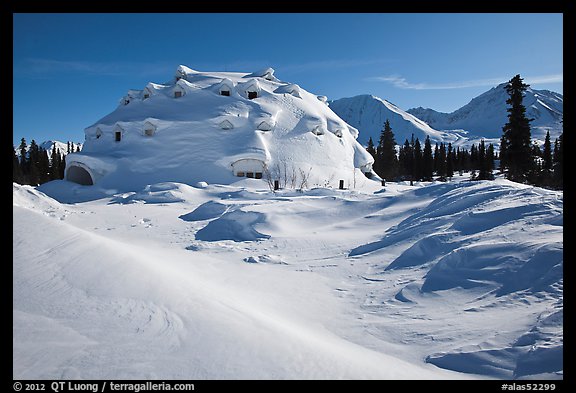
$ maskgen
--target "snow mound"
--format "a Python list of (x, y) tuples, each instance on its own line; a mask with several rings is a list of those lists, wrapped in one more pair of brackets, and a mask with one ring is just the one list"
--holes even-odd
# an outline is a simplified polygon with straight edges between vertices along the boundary
[(252, 256), (244, 258), (244, 262), (249, 263), (253, 263), (274, 264), (287, 265), (287, 264), (280, 255), (260, 255), (258, 256)]
[(358, 131), (349, 125), (314, 95), (297, 85), (284, 82), (275, 77), (272, 67), (251, 74), (227, 72), (199, 72), (180, 65), (172, 81), (165, 84), (148, 84), (141, 90), (131, 90), (114, 111), (85, 129), (85, 139), (82, 152), (67, 155), (65, 177), (69, 181), (88, 186), (97, 185), (105, 189), (114, 189), (119, 192), (136, 191), (148, 184), (170, 181), (188, 184), (210, 183), (231, 184), (242, 178), (254, 178), (263, 183), (267, 180), (281, 180), (281, 173), (275, 173), (269, 169), (284, 167), (288, 162), (296, 184), (332, 182), (334, 187), (343, 179), (348, 184), (354, 181), (358, 171), (371, 174), (373, 159), (357, 141)]
[(215, 201), (209, 201), (199, 206), (193, 211), (189, 213), (179, 216), (182, 220), (187, 221), (200, 221), (213, 219), (219, 217), (226, 212), (230, 208), (226, 205)]
[(169, 182), (146, 185), (141, 191), (133, 192), (121, 193), (111, 198), (110, 203), (128, 204), (131, 203), (144, 203), (157, 204), (181, 202), (187, 199), (187, 195), (193, 194), (197, 194), (195, 189), (186, 185)]
[(224, 214), (220, 217), (210, 222), (203, 228), (198, 231), (195, 236), (196, 240), (210, 241), (211, 242), (225, 240), (231, 240), (237, 242), (262, 240), (271, 238), (270, 236), (259, 232), (254, 228), (257, 224), (264, 222), (265, 218), (263, 214), (255, 212), (246, 212), (242, 210), (235, 210)]

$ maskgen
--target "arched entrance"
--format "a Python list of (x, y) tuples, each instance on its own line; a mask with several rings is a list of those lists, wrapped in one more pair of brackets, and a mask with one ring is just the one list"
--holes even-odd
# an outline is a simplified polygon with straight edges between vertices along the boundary
[(66, 180), (74, 182), (83, 185), (93, 185), (94, 183), (92, 177), (89, 172), (85, 169), (81, 167), (76, 165), (71, 165), (68, 169), (66, 173)]

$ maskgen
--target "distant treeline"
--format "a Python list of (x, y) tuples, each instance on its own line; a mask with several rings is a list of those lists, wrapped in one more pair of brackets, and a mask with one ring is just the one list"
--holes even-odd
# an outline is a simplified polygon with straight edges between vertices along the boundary
[(79, 145), (74, 148), (74, 143), (68, 142), (66, 151), (62, 152), (54, 144), (50, 153), (45, 149), (40, 147), (33, 139), (28, 146), (24, 137), (23, 137), (17, 151), (13, 145), (13, 182), (21, 184), (36, 186), (52, 180), (63, 179), (65, 168), (65, 157), (67, 154), (80, 151)]
[(472, 172), (470, 180), (494, 180), (495, 161), (499, 160), (498, 170), (508, 179), (516, 182), (554, 189), (563, 189), (563, 133), (552, 144), (548, 131), (542, 147), (532, 142), (530, 124), (532, 120), (526, 117), (526, 110), (523, 104), (524, 91), (530, 86), (524, 83), (519, 74), (508, 82), (506, 88), (509, 98), (507, 102), (508, 122), (504, 125), (500, 145), (499, 158), (491, 143), (487, 147), (482, 139), (477, 147), (474, 143), (470, 150), (455, 148), (450, 144), (436, 143), (433, 154), (429, 138), (427, 136), (423, 149), (419, 140), (412, 135), (411, 141), (406, 140), (397, 153), (395, 137), (387, 119), (385, 123), (377, 147), (370, 137), (366, 151), (371, 153), (375, 160), (373, 167), (374, 171), (385, 180), (432, 181), (434, 175), (443, 181), (453, 176), (454, 172)]
[[(456, 174), (470, 173), (470, 180), (494, 180), (494, 170), (505, 171), (498, 154), (491, 143), (486, 146), (484, 140), (472, 145), (470, 150), (458, 148), (454, 149), (451, 143), (436, 143), (433, 149), (429, 137), (427, 137), (423, 148), (418, 138), (412, 137), (410, 141), (406, 140), (396, 153), (396, 141), (388, 120), (387, 120), (382, 131), (379, 143), (376, 147), (370, 137), (367, 150), (375, 159), (373, 169), (380, 177), (388, 181), (430, 181), (434, 180), (445, 181)], [(538, 186), (556, 189), (563, 189), (562, 172), (563, 135), (556, 139), (553, 145), (550, 140), (550, 136), (548, 132), (543, 147), (533, 144), (531, 153), (534, 159), (534, 165), (526, 177), (526, 183)]]

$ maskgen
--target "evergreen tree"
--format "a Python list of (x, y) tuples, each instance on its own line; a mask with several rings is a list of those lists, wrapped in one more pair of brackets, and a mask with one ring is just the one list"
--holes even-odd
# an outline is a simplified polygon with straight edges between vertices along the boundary
[[(508, 113), (508, 121), (503, 128), (503, 135), (501, 144), (504, 145), (505, 157), (504, 161), (505, 166), (508, 170), (506, 176), (510, 180), (518, 182), (526, 182), (529, 172), (533, 171), (534, 163), (531, 147), (531, 141), (530, 120), (526, 116), (526, 109), (522, 102), (524, 94), (529, 85), (523, 83), (523, 79), (518, 74), (507, 83), (506, 90), (509, 96), (506, 102), (510, 107), (507, 109)], [(501, 148), (501, 161), (503, 156)]]
[(374, 144), (372, 139), (370, 136), (366, 150), (371, 154), (374, 159), (376, 159), (376, 152)]
[(436, 142), (434, 151), (433, 166), (434, 173), (438, 174), (439, 164), (439, 160), (440, 156), (439, 151), (439, 146), (437, 142)]
[(412, 178), (419, 181), (423, 178), (423, 154), (421, 146), (418, 138), (414, 141), (413, 154), (413, 161), (414, 159)]
[(65, 176), (66, 160), (66, 156), (64, 155), (61, 156), (59, 178), (64, 180)]
[(429, 137), (427, 135), (425, 142), (423, 153), (422, 162), (422, 177), (424, 181), (432, 181), (433, 179), (434, 162), (433, 160), (431, 144)]
[(469, 162), (470, 170), (478, 170), (480, 166), (479, 153), (478, 149), (474, 143), (471, 147), (470, 151), (470, 155)]
[(21, 184), (29, 184), (29, 164), (27, 150), (28, 150), (27, 145), (25, 138), (21, 138), (21, 142), (19, 146), (20, 156), (19, 164), (20, 168), (21, 178)]
[(542, 155), (543, 163), (542, 168), (544, 172), (550, 173), (552, 169), (553, 162), (552, 161), (552, 151), (549, 131), (547, 131), (543, 148)]
[(58, 151), (56, 148), (56, 144), (54, 144), (52, 150), (51, 154), (50, 173), (50, 180), (54, 180), (59, 179), (60, 165), (59, 149)]
[(489, 177), (488, 178), (489, 180), (493, 180), (494, 178), (493, 172), (495, 168), (495, 151), (494, 147), (492, 143), (490, 143), (486, 149), (486, 159), (485, 157), (486, 165), (486, 169)]
[(39, 168), (39, 162), (40, 156), (39, 147), (34, 140), (32, 140), (29, 147), (28, 156), (29, 169), (28, 178), (29, 184), (34, 186), (39, 185), (40, 181)]
[(406, 139), (403, 146), (400, 150), (399, 159), (400, 169), (400, 173), (403, 178), (412, 181), (413, 165), (413, 154), (412, 147), (407, 139)]
[(384, 127), (381, 133), (379, 143), (377, 150), (377, 154), (380, 160), (380, 172), (377, 172), (384, 180), (391, 180), (397, 177), (398, 171), (398, 158), (396, 154), (396, 140), (388, 119), (385, 122)]
[(489, 167), (487, 159), (486, 150), (484, 139), (482, 139), (479, 144), (478, 149), (478, 172), (477, 176), (474, 180), (487, 180), (491, 178), (491, 173), (489, 173)]
[(446, 175), (448, 178), (452, 178), (454, 174), (454, 159), (453, 155), (454, 155), (453, 149), (451, 144), (449, 141), (446, 159)]
[(42, 184), (50, 180), (50, 161), (46, 150), (42, 148), (39, 149), (38, 164), (38, 184)]
[(17, 155), (15, 148), (13, 144), (13, 161), (12, 159), (13, 165), (13, 182), (17, 183), (22, 184), (22, 174), (21, 170), (20, 161)]
[(446, 180), (447, 173), (446, 158), (446, 148), (443, 142), (442, 142), (438, 150), (438, 166), (437, 175), (439, 176), (439, 180), (444, 181)]

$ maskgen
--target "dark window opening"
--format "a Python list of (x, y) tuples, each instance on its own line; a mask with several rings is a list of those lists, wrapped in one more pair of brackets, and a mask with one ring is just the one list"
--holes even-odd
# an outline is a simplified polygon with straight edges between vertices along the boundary
[(219, 93), (223, 96), (230, 96), (230, 91), (224, 90), (223, 90)]
[(144, 94), (143, 98), (146, 99), (147, 99), (151, 96), (148, 94)]
[(256, 172), (255, 174), (255, 178), (258, 179), (262, 179), (262, 175), (264, 175), (260, 172)]
[(120, 131), (116, 131), (115, 134), (115, 141), (117, 142), (121, 141), (121, 133)]
[(244, 177), (245, 176), (244, 172), (239, 172), (241, 171), (237, 172), (237, 176), (240, 177)]
[(182, 96), (182, 92), (180, 91), (175, 91), (174, 93), (174, 97), (177, 98), (183, 97)]
[(250, 178), (254, 178), (254, 172), (246, 172), (246, 177)]
[(254, 99), (258, 97), (258, 96), (257, 92), (253, 91), (249, 91), (248, 94), (248, 99)]

